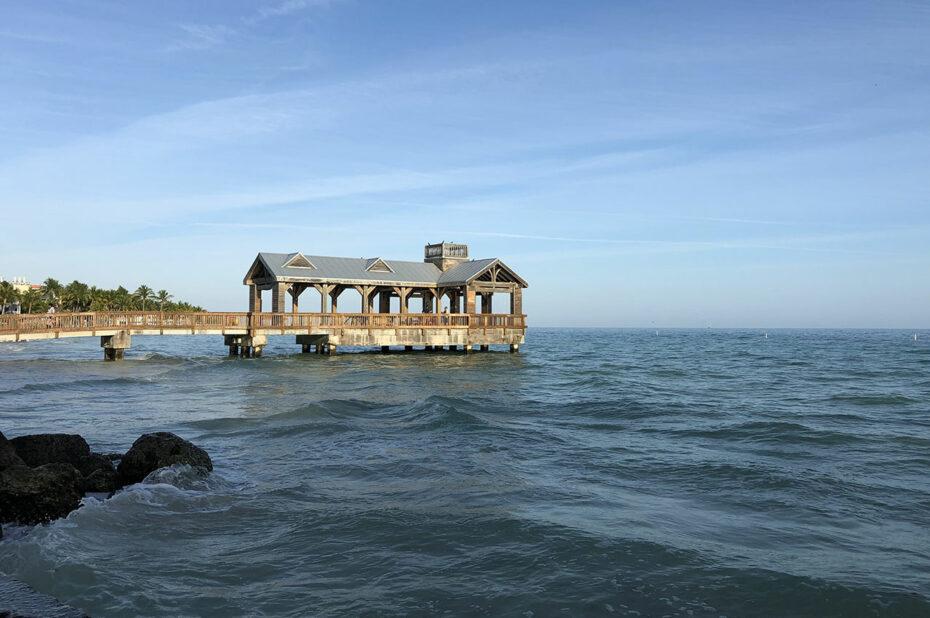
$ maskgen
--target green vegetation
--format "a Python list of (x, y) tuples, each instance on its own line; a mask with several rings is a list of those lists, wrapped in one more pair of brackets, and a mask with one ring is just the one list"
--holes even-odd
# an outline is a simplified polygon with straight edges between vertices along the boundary
[(22, 313), (45, 313), (52, 305), (59, 304), (58, 310), (67, 312), (156, 310), (168, 312), (203, 312), (203, 308), (182, 301), (172, 302), (174, 297), (165, 290), (154, 291), (146, 285), (141, 285), (132, 293), (122, 286), (115, 289), (99, 289), (76, 280), (64, 286), (53, 278), (47, 278), (39, 290), (31, 289), (23, 293), (17, 292), (9, 282), (0, 282), (0, 312), (6, 304), (19, 301)]

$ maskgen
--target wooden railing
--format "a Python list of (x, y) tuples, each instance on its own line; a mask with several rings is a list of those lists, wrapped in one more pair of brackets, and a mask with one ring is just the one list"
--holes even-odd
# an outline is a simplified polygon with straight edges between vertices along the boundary
[(231, 330), (323, 329), (340, 328), (392, 329), (401, 328), (525, 328), (525, 315), (495, 314), (456, 314), (306, 313), (182, 312), (138, 312), (106, 312), (0, 315), (0, 334), (22, 333), (92, 331), (101, 330), (160, 330), (164, 331)]

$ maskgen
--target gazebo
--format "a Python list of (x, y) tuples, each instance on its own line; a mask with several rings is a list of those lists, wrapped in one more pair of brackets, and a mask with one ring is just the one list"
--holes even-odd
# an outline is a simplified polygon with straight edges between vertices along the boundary
[[(328, 348), (339, 344), (356, 345), (403, 345), (408, 349), (417, 344), (428, 347), (464, 345), (466, 350), (476, 345), (510, 344), (513, 351), (523, 340), (525, 325), (522, 304), (523, 289), (529, 284), (498, 258), (470, 260), (467, 244), (442, 243), (425, 245), (423, 262), (392, 260), (380, 257), (362, 258), (334, 257), (300, 253), (279, 253), (261, 252), (256, 256), (243, 281), (249, 289), (249, 311), (254, 314), (300, 314), (300, 296), (310, 288), (319, 293), (319, 314), (345, 317), (328, 321), (341, 332), (328, 334)], [(349, 289), (360, 295), (361, 313), (341, 314), (338, 309), (340, 296)], [(467, 337), (451, 332), (445, 338), (438, 332), (404, 336), (405, 327), (421, 325), (441, 331), (443, 326), (465, 328)], [(373, 336), (374, 324), (391, 324), (390, 320), (365, 320), (364, 316), (388, 316), (396, 316), (392, 337)], [(363, 343), (345, 343), (345, 327), (358, 326), (366, 323), (370, 334)], [(445, 312), (457, 315), (455, 320), (426, 319)], [(269, 307), (263, 303), (262, 292), (271, 290)], [(485, 331), (499, 326), (505, 331), (491, 336)], [(495, 303), (495, 297), (507, 296), (508, 304)], [(420, 306), (418, 313), (410, 313), (411, 301)], [(494, 313), (494, 307), (507, 308), (506, 312)], [(482, 337), (472, 331), (480, 328)]]

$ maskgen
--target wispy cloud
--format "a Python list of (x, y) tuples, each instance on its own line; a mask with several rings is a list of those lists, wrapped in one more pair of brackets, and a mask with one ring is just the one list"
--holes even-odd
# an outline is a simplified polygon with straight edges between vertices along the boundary
[(247, 29), (266, 20), (288, 16), (311, 8), (328, 6), (343, 0), (288, 0), (278, 4), (260, 6), (252, 13), (243, 17), (239, 20), (240, 26), (232, 27), (226, 24), (181, 24), (177, 26), (189, 35), (184, 39), (175, 43), (169, 47), (169, 51), (207, 49), (224, 43), (231, 38), (242, 33), (241, 29)]
[(333, 4), (340, 0), (288, 0), (284, 2), (276, 5), (267, 5), (258, 8), (254, 16), (245, 19), (242, 21), (251, 22), (288, 15), (313, 7), (325, 6)]
[(709, 217), (687, 216), (678, 216), (674, 219), (728, 223), (745, 224), (772, 225), (796, 225), (797, 222), (787, 221), (752, 219), (721, 217)]
[(878, 238), (887, 234), (883, 231), (827, 235), (807, 235), (760, 238), (744, 238), (708, 241), (686, 240), (630, 239), (589, 238), (471, 231), (465, 234), (472, 236), (507, 238), (529, 240), (591, 244), (622, 245), (646, 249), (650, 252), (721, 250), (767, 250), (793, 252), (802, 251), (849, 254), (888, 255), (888, 252), (879, 252), (859, 248), (851, 249), (836, 246), (837, 244)]
[(169, 51), (184, 50), (194, 50), (207, 49), (222, 43), (228, 39), (236, 35), (237, 31), (230, 27), (222, 24), (211, 25), (203, 24), (180, 24), (178, 27), (189, 35), (184, 39), (175, 43), (169, 47)]

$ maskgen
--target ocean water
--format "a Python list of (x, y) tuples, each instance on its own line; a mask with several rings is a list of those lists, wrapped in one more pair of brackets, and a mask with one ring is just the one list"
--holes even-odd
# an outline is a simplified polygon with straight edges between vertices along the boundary
[(0, 545), (0, 570), (95, 616), (291, 616), (320, 615), (596, 616), (930, 616), (930, 334), (898, 331), (772, 330), (644, 330), (580, 330), (531, 328), (520, 353), (441, 353), (301, 355), (289, 337), (274, 338), (263, 359), (226, 358), (220, 337), (136, 337), (124, 363), (104, 363), (96, 339), (0, 344), (0, 430), (9, 437), (36, 432), (80, 433), (99, 452), (123, 451), (143, 432), (169, 429), (208, 450), (216, 471), (204, 478), (183, 467), (165, 469), (107, 501), (90, 500), (66, 519), (35, 528), (7, 527)]

